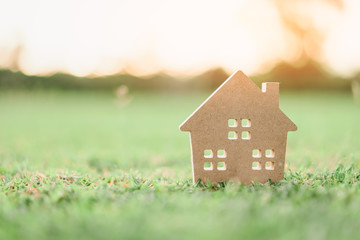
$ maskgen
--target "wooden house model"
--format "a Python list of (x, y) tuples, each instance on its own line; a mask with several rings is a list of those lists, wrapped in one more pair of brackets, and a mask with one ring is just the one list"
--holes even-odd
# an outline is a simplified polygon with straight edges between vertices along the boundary
[(261, 89), (241, 71), (237, 71), (231, 76), (192, 114), (180, 125), (180, 131), (190, 131), (193, 178), (194, 183), (199, 179), (205, 183), (209, 180), (213, 183), (222, 182), (228, 180), (239, 182), (243, 184), (250, 184), (254, 182), (264, 183), (268, 181), (277, 182), (283, 179), (287, 138), (288, 131), (296, 131), (297, 127), (279, 108), (279, 83), (271, 82), (263, 83)]

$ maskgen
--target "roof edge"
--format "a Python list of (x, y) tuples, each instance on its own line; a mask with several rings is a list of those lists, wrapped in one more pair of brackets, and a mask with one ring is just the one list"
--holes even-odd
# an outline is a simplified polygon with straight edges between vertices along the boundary
[(224, 81), (209, 97), (193, 112), (181, 125), (180, 123), (179, 129), (182, 131), (189, 131), (191, 130), (186, 127), (186, 123), (195, 115), (197, 111), (205, 105), (220, 89), (231, 79), (236, 76), (240, 77), (244, 77), (248, 78), (241, 70), (237, 70)]
[(289, 122), (289, 128), (288, 126), (287, 131), (297, 131), (298, 129), (297, 125), (282, 111), (279, 107), (280, 114), (281, 113), (285, 119)]

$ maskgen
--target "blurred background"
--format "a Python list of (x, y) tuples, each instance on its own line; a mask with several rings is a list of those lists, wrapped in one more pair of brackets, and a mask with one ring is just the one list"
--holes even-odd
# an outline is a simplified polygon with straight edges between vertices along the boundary
[(258, 85), (266, 80), (280, 82), (280, 106), (299, 127), (297, 134), (290, 134), (289, 149), (289, 163), (294, 163), (293, 167), (325, 161), (328, 167), (337, 161), (358, 156), (356, 133), (360, 133), (359, 120), (360, 78), (360, 0), (255, 0), (197, 1), (133, 0), (76, 0), (47, 1), (41, 0), (0, 0), (0, 155), (3, 165), (9, 167), (14, 162), (27, 162), (35, 168), (80, 166), (89, 165), (101, 170), (110, 168), (115, 165), (122, 168), (180, 167), (187, 177), (191, 176), (188, 136), (179, 132), (177, 126), (195, 109), (235, 70), (241, 70), (252, 78)]
[[(0, 0), (0, 239), (120, 239), (208, 239), (359, 239), (360, 165), (360, 0), (78, 0)], [(288, 134), (285, 173), (285, 181), (277, 185), (269, 184), (246, 187), (231, 184), (216, 191), (192, 185), (192, 175), (189, 136), (177, 127), (235, 70), (241, 70), (259, 85), (266, 81), (280, 82), (280, 107), (299, 129)]]
[(299, 89), (324, 89), (349, 90), (356, 85), (360, 77), (360, 29), (356, 26), (360, 21), (360, 2), (355, 0), (304, 0), (286, 1), (282, 0), (252, 1), (229, 0), (225, 1), (167, 1), (163, 0), (145, 1), (87, 0), (69, 1), (16, 0), (12, 1), (1, 1), (0, 30), (0, 88), (24, 88), (37, 87), (74, 88), (78, 89), (95, 88), (110, 89), (122, 84), (141, 89), (175, 89), (214, 88), (235, 70), (240, 69), (258, 81), (280, 81), (282, 88)]

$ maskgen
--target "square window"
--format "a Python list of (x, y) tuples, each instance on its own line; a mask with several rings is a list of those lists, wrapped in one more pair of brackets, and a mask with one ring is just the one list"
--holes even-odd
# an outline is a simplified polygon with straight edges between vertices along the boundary
[(265, 152), (266, 159), (267, 158), (274, 158), (275, 157), (275, 153), (274, 149), (267, 149)]
[(233, 140), (234, 140), (238, 139), (238, 135), (237, 132), (233, 131), (229, 131), (228, 134), (228, 139)]
[(224, 150), (218, 150), (217, 153), (217, 157), (220, 158), (226, 158), (226, 151)]
[(274, 170), (274, 162), (268, 161), (265, 163), (265, 169), (268, 170)]
[(236, 119), (228, 119), (228, 127), (237, 127), (238, 125), (238, 123)]
[(212, 162), (205, 162), (204, 165), (204, 169), (205, 171), (209, 171), (213, 170), (213, 166)]
[(221, 171), (225, 171), (226, 170), (226, 166), (225, 162), (218, 162), (217, 165), (217, 170)]
[(207, 158), (213, 158), (213, 151), (211, 149), (207, 149), (205, 150), (204, 151), (204, 157)]
[(259, 149), (253, 149), (252, 152), (252, 157), (255, 158), (261, 158), (261, 150)]
[(256, 161), (257, 162), (252, 162), (252, 170), (261, 170), (261, 166), (260, 162)]
[(244, 127), (250, 127), (251, 125), (251, 123), (250, 119), (241, 119), (241, 126)]
[(250, 140), (251, 139), (251, 135), (249, 131), (242, 131), (241, 136), (242, 139), (245, 140)]

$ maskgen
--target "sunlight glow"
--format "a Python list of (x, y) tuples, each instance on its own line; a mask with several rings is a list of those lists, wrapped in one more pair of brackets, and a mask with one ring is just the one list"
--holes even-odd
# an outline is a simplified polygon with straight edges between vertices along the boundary
[[(31, 1), (21, 0), (6, 1), (0, 0), (2, 11), (0, 18), (0, 67), (8, 67), (15, 63), (11, 56), (18, 50), (19, 68), (28, 74), (48, 74), (59, 71), (81, 76), (92, 74), (107, 75), (123, 71), (139, 75), (147, 75), (161, 71), (172, 74), (187, 75), (195, 74), (219, 66), (230, 72), (240, 69), (250, 74), (266, 71), (279, 61), (295, 62), (300, 56), (303, 45), (311, 57), (326, 64), (339, 74), (351, 75), (360, 69), (360, 31), (356, 24), (360, 22), (360, 3), (355, 0), (346, 0), (343, 11), (339, 12), (328, 6), (322, 1), (304, 1), (295, 7), (309, 17), (324, 38), (322, 52), (318, 53), (306, 39), (300, 43), (294, 34), (286, 30), (273, 1), (255, 0), (251, 1), (239, 0), (215, 1), (207, 0), (177, 0), (173, 1), (159, 0), (148, 1), (144, 0), (125, 1), (109, 0), (63, 0), (49, 1), (35, 0)], [(308, 23), (304, 19), (304, 29)]]

